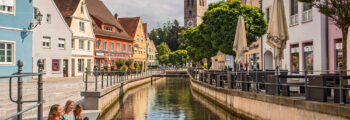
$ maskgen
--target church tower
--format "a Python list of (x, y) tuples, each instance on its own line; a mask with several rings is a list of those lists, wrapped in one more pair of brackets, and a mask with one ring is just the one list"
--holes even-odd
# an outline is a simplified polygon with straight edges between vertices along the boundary
[(202, 23), (202, 17), (206, 11), (207, 9), (207, 0), (184, 0), (184, 17), (185, 27), (189, 27), (192, 26), (194, 27)]

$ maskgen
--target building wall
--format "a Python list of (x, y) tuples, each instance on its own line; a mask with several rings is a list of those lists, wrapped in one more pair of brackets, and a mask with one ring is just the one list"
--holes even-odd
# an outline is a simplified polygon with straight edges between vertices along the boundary
[(147, 49), (148, 55), (148, 60), (147, 58), (148, 66), (152, 65), (150, 66), (158, 65), (156, 58), (156, 56), (157, 50), (155, 45), (154, 44), (153, 40), (148, 40), (149, 44), (148, 42), (148, 51)]
[[(134, 61), (137, 62), (142, 62), (142, 63), (144, 67), (143, 67), (144, 69), (147, 65), (147, 49), (146, 51), (147, 47), (147, 43), (146, 38), (144, 33), (145, 33), (142, 25), (142, 21), (140, 19), (136, 32), (135, 31), (134, 42)], [(138, 47), (137, 52), (136, 49), (135, 45), (136, 45), (137, 43)], [(137, 40), (137, 36), (139, 36), (139, 40)], [(142, 53), (140, 52), (140, 48), (142, 49)], [(143, 41), (140, 40), (144, 39), (143, 40)]]
[[(304, 70), (304, 47), (305, 43), (312, 43), (313, 47), (313, 70), (325, 70), (327, 66), (326, 62), (326, 54), (324, 54), (326, 51), (325, 46), (326, 48), (326, 27), (326, 23), (325, 16), (318, 12), (318, 9), (312, 7), (312, 14), (313, 16), (311, 21), (307, 22), (302, 22), (303, 3), (298, 2), (298, 19), (299, 21), (297, 25), (290, 25), (290, 0), (283, 0), (285, 6), (285, 11), (289, 32), (290, 39), (287, 42), (286, 49), (283, 51), (284, 57), (282, 60), (281, 68), (292, 71), (291, 46), (294, 45), (298, 45), (299, 54), (299, 65), (297, 70), (302, 71)], [(266, 44), (267, 39), (265, 34), (263, 37), (264, 43), (264, 54), (267, 52), (274, 51), (271, 47)], [(272, 7), (273, 1), (269, 0), (263, 0), (263, 11), (266, 12), (267, 7)]]
[[(184, 16), (185, 26), (187, 27), (192, 26), (196, 26), (202, 23), (202, 17), (206, 11), (207, 9), (207, 0), (202, 0), (203, 2), (203, 4), (201, 4), (201, 0), (184, 0)], [(191, 22), (192, 25), (191, 26), (189, 22)], [(195, 2), (192, 4), (191, 1)], [(191, 13), (193, 14), (190, 14)]]
[[(78, 59), (84, 59), (84, 70), (87, 68), (93, 69), (94, 57), (93, 49), (93, 45), (95, 38), (95, 36), (93, 32), (91, 20), (86, 4), (81, 4), (86, 2), (82, 0), (81, 1), (73, 15), (73, 17), (70, 28), (73, 33), (72, 44), (72, 76), (79, 76), (83, 73), (78, 71)], [(80, 31), (80, 25), (79, 27), (80, 22), (84, 22), (84, 31)], [(84, 49), (80, 49), (79, 46), (79, 40), (83, 40), (83, 43)], [(86, 60), (91, 60), (90, 66), (85, 66), (86, 65), (87, 65)], [(83, 5), (84, 10), (85, 11), (81, 12), (81, 8)], [(90, 44), (90, 49), (88, 49), (88, 44)]]
[[(33, 70), (34, 72), (38, 71), (37, 63), (38, 59), (44, 59), (44, 71), (46, 72), (45, 77), (63, 77), (63, 60), (68, 60), (68, 76), (72, 75), (71, 74), (71, 59), (72, 55), (71, 50), (71, 45), (72, 33), (69, 27), (64, 20), (60, 13), (55, 4), (52, 0), (34, 0), (34, 7), (38, 9), (43, 15), (43, 20), (38, 27), (34, 29), (33, 36)], [(59, 71), (55, 72), (52, 71), (52, 66), (53, 68), (52, 61), (54, 59), (60, 61), (59, 67)], [(43, 46), (43, 37), (50, 37), (50, 48), (44, 48)], [(65, 40), (64, 45), (64, 49), (59, 48), (58, 44), (60, 38)], [(51, 20), (50, 18), (48, 22), (48, 15), (51, 15)]]
[(257, 41), (253, 42), (249, 47), (249, 48), (248, 52), (245, 53), (244, 60), (244, 64), (243, 68), (246, 70), (250, 70), (254, 69), (255, 66), (256, 68), (256, 69), (260, 70), (262, 69), (261, 65), (262, 67), (261, 50), (261, 39), (259, 39), (261, 38), (257, 39)]
[(0, 42), (4, 44), (4, 42), (13, 44), (14, 47), (13, 52), (14, 59), (13, 59), (11, 64), (0, 64), (0, 75), (10, 75), (14, 73), (18, 70), (16, 65), (18, 60), (22, 60), (24, 64), (23, 68), (23, 72), (29, 73), (32, 72), (32, 31), (27, 31), (33, 18), (33, 4), (31, 0), (14, 0), (14, 13), (12, 14), (0, 13)]
[[(100, 69), (103, 69), (104, 66), (106, 66), (105, 61), (107, 61), (107, 66), (111, 66), (116, 64), (112, 62), (117, 60), (120, 59), (126, 60), (133, 59), (133, 51), (132, 47), (130, 53), (129, 50), (129, 45), (133, 46), (133, 42), (131, 41), (127, 41), (119, 39), (115, 39), (101, 36), (96, 36), (96, 41), (94, 42), (95, 46), (94, 45), (95, 55), (95, 63), (98, 67), (98, 60), (100, 60)], [(97, 40), (101, 40), (101, 49), (96, 49), (96, 42)], [(104, 47), (104, 42), (107, 42), (107, 51), (103, 49)], [(127, 45), (126, 46), (126, 52), (123, 52), (123, 44)], [(120, 51), (117, 50), (117, 46), (118, 42), (120, 45)], [(114, 43), (114, 50), (111, 49), (111, 43)], [(117, 68), (116, 65), (115, 68)]]
[[(328, 45), (329, 59), (328, 57), (329, 63), (329, 70), (337, 70), (336, 58), (336, 45), (337, 39), (342, 39), (342, 32), (335, 24), (332, 20), (333, 19), (329, 19), (329, 29), (328, 27), (329, 34)], [(347, 44), (347, 51), (350, 51), (350, 44), (348, 41)], [(347, 59), (347, 63), (348, 63), (350, 63), (350, 59)], [(347, 68), (349, 69), (350, 67), (350, 65), (348, 64)], [(350, 52), (347, 52), (348, 56), (350, 55)], [(350, 39), (350, 36), (348, 36), (348, 39)]]

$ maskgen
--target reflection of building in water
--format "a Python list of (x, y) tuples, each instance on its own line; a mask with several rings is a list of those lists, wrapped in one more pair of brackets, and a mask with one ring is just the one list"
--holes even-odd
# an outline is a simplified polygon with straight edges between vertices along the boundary
[(132, 101), (134, 117), (135, 120), (145, 120), (145, 117), (147, 113), (147, 104), (145, 103), (148, 103), (148, 89), (142, 89), (141, 91), (136, 93), (136, 94), (133, 95), (132, 99), (133, 99)]

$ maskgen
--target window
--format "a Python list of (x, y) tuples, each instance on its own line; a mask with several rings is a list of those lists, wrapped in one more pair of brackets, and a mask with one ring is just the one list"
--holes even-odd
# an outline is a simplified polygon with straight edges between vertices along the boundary
[(13, 14), (14, 14), (14, 0), (0, 0), (0, 13)]
[(188, 6), (190, 6), (190, 0), (188, 0), (187, 3)]
[(268, 24), (270, 20), (271, 11), (271, 7), (270, 7), (266, 9), (266, 20)]
[(105, 26), (104, 25), (104, 30), (107, 31), (113, 32), (113, 27)]
[(57, 59), (53, 59), (52, 62), (52, 71), (56, 72), (60, 71), (60, 60)]
[(58, 47), (61, 49), (65, 49), (65, 39), (61, 38), (59, 38), (58, 43)]
[(87, 44), (87, 48), (90, 52), (90, 41), (88, 41)]
[(81, 7), (80, 11), (81, 9), (81, 14), (84, 14), (84, 8), (83, 4), (85, 3), (82, 3)]
[(115, 47), (115, 45), (112, 41), (110, 44), (110, 51), (114, 51), (115, 49), (114, 45)]
[(135, 46), (134, 51), (136, 54), (138, 49), (136, 47)]
[(9, 43), (1, 42), (0, 40), (0, 64), (14, 64), (14, 45), (13, 43)]
[(71, 41), (71, 48), (74, 48), (75, 42), (73, 38)]
[(192, 11), (189, 11), (189, 16), (192, 17)]
[(313, 47), (312, 43), (306, 43), (308, 44), (304, 44), (304, 62), (303, 60), (304, 64), (304, 70), (308, 71), (308, 74), (313, 74)]
[(126, 52), (126, 44), (123, 44), (123, 52)]
[(37, 15), (39, 11), (37, 7), (36, 9), (34, 6), (33, 11), (33, 17), (36, 21), (37, 17), (36, 15)]
[(47, 14), (47, 20), (46, 18), (47, 23), (49, 23), (50, 25), (51, 21), (51, 14)]
[(146, 52), (146, 48), (143, 49), (144, 55)]
[(51, 38), (49, 37), (43, 37), (42, 46), (45, 48), (50, 48)]
[(313, 5), (304, 3), (303, 6), (303, 11), (302, 18), (303, 22), (307, 22), (312, 20), (312, 6)]
[(291, 66), (292, 73), (298, 73), (299, 71), (299, 46), (297, 45), (293, 45), (295, 46), (292, 46), (291, 50), (291, 54), (292, 58), (291, 57), (291, 62), (292, 68)]
[(132, 46), (130, 45), (128, 45), (128, 52), (132, 52)]
[(87, 66), (86, 66), (90, 72), (91, 66), (90, 68), (91, 64), (91, 59), (88, 59), (87, 62)]
[(194, 0), (192, 0), (191, 4), (192, 4), (193, 7), (194, 5)]
[(101, 40), (97, 40), (96, 43), (96, 49), (99, 50), (101, 49)]
[(118, 44), (117, 42), (117, 51), (120, 52), (121, 50), (121, 48), (119, 47), (121, 47), (119, 42)]
[(291, 0), (290, 13), (290, 25), (293, 25), (291, 26), (296, 25), (298, 24), (298, 0)]
[(79, 22), (79, 24), (80, 32), (84, 32), (85, 31), (85, 27), (84, 22)]
[(342, 39), (336, 39), (335, 44), (336, 54), (335, 58), (336, 56), (335, 60), (336, 62), (335, 67), (336, 65), (336, 70), (340, 69), (338, 67), (339, 63), (342, 63), (343, 56), (342, 49)]
[(84, 50), (84, 41), (83, 40), (79, 40), (79, 48), (80, 50)]
[(108, 45), (107, 41), (106, 43), (105, 41), (103, 45), (103, 50), (107, 51)]
[(141, 42), (143, 42), (143, 36), (141, 36)]
[(42, 59), (43, 63), (43, 71), (47, 71), (45, 70), (46, 68), (46, 59)]
[(78, 72), (83, 72), (84, 68), (84, 59), (78, 59)]
[(139, 42), (139, 35), (137, 35), (137, 42)]

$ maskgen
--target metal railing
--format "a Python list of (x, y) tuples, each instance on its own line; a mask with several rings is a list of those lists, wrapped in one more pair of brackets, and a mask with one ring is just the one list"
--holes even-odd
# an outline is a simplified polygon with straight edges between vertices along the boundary
[[(201, 82), (219, 87), (230, 89), (239, 89), (243, 91), (260, 93), (264, 94), (302, 98), (306, 100), (316, 101), (323, 102), (328, 102), (329, 99), (333, 99), (335, 103), (344, 104), (350, 100), (345, 97), (345, 91), (350, 91), (350, 85), (345, 85), (343, 80), (350, 80), (350, 76), (338, 74), (344, 72), (350, 72), (350, 70), (329, 70), (297, 71), (303, 74), (291, 74), (291, 71), (284, 70), (280, 70), (274, 71), (242, 71), (238, 72), (220, 71), (211, 71), (195, 68), (189, 68), (188, 72), (193, 79)], [(320, 75), (315, 74), (316, 72), (320, 72)]]
[[(98, 89), (105, 89), (114, 85), (123, 83), (124, 81), (129, 80), (142, 78), (146, 77), (150, 77), (152, 75), (157, 74), (164, 73), (165, 70), (161, 69), (151, 69), (144, 71), (139, 70), (129, 71), (122, 71), (116, 70), (118, 71), (112, 70), (111, 71), (105, 70), (99, 70), (96, 68), (95, 67), (93, 71), (89, 71), (87, 68), (85, 73), (84, 71), (83, 80), (84, 84), (85, 82), (85, 92), (90, 91), (88, 88), (89, 88), (89, 85), (87, 84), (91, 83), (94, 84), (94, 90), (92, 91), (98, 91)], [(100, 88), (98, 87), (99, 85), (100, 87)]]
[[(6, 118), (4, 119), (7, 120), (15, 118), (17, 119), (15, 120), (22, 120), (22, 114), (33, 109), (37, 108), (38, 112), (37, 113), (37, 120), (43, 120), (43, 102), (44, 104), (43, 95), (43, 75), (46, 73), (43, 73), (43, 67), (44, 65), (42, 60), (38, 60), (37, 67), (38, 65), (38, 73), (23, 73), (23, 61), (20, 60), (17, 62), (18, 72), (13, 74), (9, 76), (0, 76), (0, 79), (9, 79), (9, 97), (10, 101), (16, 103), (17, 105), (17, 113), (10, 115)], [(33, 77), (36, 76), (38, 77), (38, 83), (37, 81), (38, 89), (38, 96), (37, 100), (23, 100), (23, 77)], [(13, 78), (17, 78), (17, 100), (13, 99), (12, 94), (12, 84)], [(31, 102), (35, 102), (38, 103), (34, 105), (23, 110), (23, 103), (29, 103)]]

